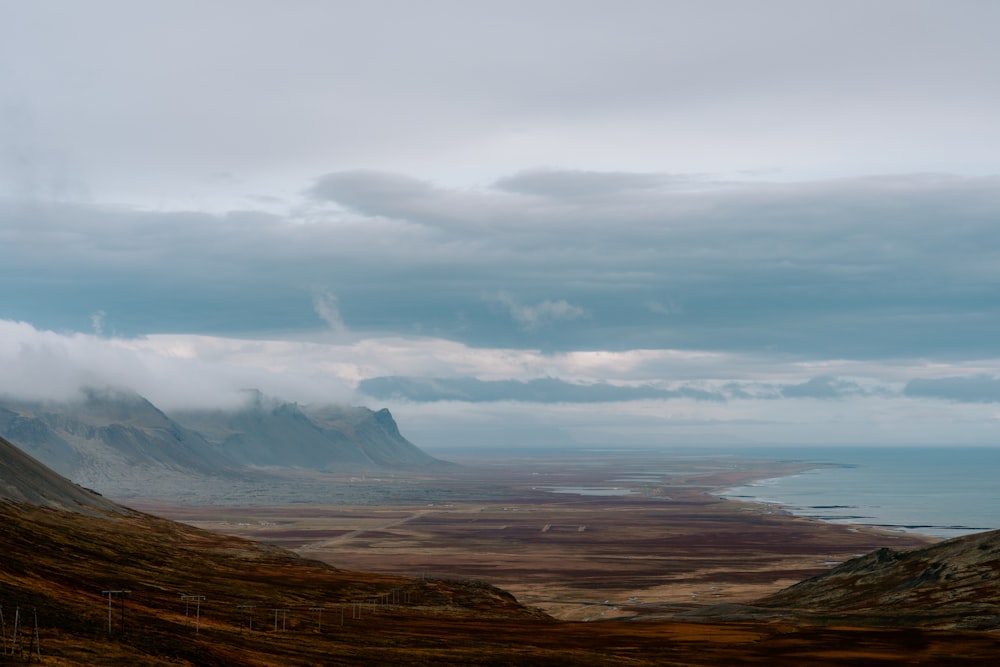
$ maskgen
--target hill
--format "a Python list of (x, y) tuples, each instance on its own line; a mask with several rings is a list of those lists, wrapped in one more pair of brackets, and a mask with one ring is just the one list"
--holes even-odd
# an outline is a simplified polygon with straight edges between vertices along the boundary
[(970, 629), (1000, 629), (1000, 531), (990, 531), (956, 538), (916, 550), (898, 551), (884, 548), (851, 560), (825, 573), (806, 580), (759, 601), (759, 607), (788, 610), (816, 618), (836, 618), (854, 623), (874, 625), (940, 627)]
[[(31, 458), (0, 437), (0, 516), (4, 557), (0, 562), (0, 602), (4, 656), (45, 654), (48, 664), (98, 665), (102, 664), (159, 665), (364, 664), (365, 640), (332, 661), (323, 658), (340, 636), (331, 631), (324, 643), (319, 607), (327, 611), (328, 628), (349, 626), (355, 632), (397, 612), (405, 604), (415, 616), (451, 615), (467, 619), (545, 620), (544, 614), (519, 605), (510, 595), (485, 584), (420, 580), (341, 570), (282, 549), (209, 532), (130, 510), (76, 485)], [(276, 608), (280, 611), (280, 627), (269, 623)], [(280, 633), (285, 641), (276, 648), (271, 639)]]

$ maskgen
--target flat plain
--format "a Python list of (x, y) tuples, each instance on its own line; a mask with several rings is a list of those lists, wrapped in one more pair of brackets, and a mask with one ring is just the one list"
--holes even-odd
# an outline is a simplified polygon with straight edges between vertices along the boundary
[(365, 504), (327, 504), (316, 493), (311, 502), (283, 502), (277, 494), (272, 504), (196, 506), (129, 498), (131, 507), (220, 533), (240, 536), (284, 547), (341, 568), (415, 577), (481, 580), (510, 591), (522, 602), (563, 620), (604, 620), (627, 617), (664, 617), (712, 604), (745, 602), (767, 595), (855, 556), (883, 547), (903, 549), (925, 545), (933, 541), (923, 536), (857, 526), (832, 524), (790, 515), (772, 506), (721, 499), (720, 490), (754, 480), (798, 473), (816, 465), (800, 461), (771, 461), (725, 457), (688, 457), (635, 453), (607, 453), (512, 460), (478, 460), (432, 473), (352, 476), (297, 473), (315, 490), (329, 486), (332, 496), (351, 497), (350, 487), (357, 487)]

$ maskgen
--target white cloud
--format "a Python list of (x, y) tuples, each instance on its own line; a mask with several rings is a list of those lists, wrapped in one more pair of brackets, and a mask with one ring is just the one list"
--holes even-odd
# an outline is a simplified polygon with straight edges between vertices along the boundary
[(320, 290), (315, 293), (313, 299), (314, 308), (317, 314), (327, 325), (332, 332), (338, 334), (346, 333), (347, 329), (340, 314), (338, 300), (336, 295), (328, 291)]
[(533, 305), (528, 305), (519, 303), (507, 293), (501, 292), (494, 297), (495, 300), (505, 306), (514, 320), (525, 329), (534, 330), (546, 324), (557, 321), (574, 320), (588, 316), (586, 309), (573, 305), (564, 299), (556, 300), (545, 300)]
[[(459, 444), (489, 424), (493, 445), (512, 439), (524, 444), (637, 445), (768, 443), (789, 444), (983, 442), (996, 435), (995, 405), (903, 395), (903, 379), (957, 377), (983, 369), (1000, 377), (1000, 359), (928, 366), (921, 360), (884, 364), (847, 361), (811, 364), (765, 355), (740, 355), (669, 350), (591, 351), (547, 354), (536, 350), (482, 349), (434, 338), (357, 338), (350, 340), (265, 340), (186, 335), (159, 335), (128, 339), (41, 331), (26, 323), (0, 320), (0, 370), (4, 379), (2, 395), (65, 400), (76, 396), (80, 386), (131, 388), (165, 409), (235, 405), (243, 400), (242, 390), (253, 386), (272, 396), (302, 403), (370, 403), (354, 389), (361, 380), (388, 376), (474, 378), (482, 382), (550, 380), (556, 392), (563, 383), (602, 386), (613, 396), (613, 387), (656, 387), (670, 398), (574, 404), (498, 400), (480, 403), (386, 401), (406, 434), (421, 445)], [(782, 397), (783, 387), (832, 388), (834, 392), (792, 390), (793, 397)], [(699, 392), (725, 394), (726, 401), (699, 400)], [(851, 375), (812, 375), (818, 366), (832, 373), (847, 369)]]
[(107, 315), (105, 311), (99, 310), (92, 313), (90, 318), (92, 327), (94, 334), (100, 337), (104, 335), (104, 328)]
[(0, 320), (0, 367), (3, 379), (0, 394), (34, 399), (67, 400), (76, 397), (84, 387), (132, 389), (164, 408), (236, 405), (242, 401), (241, 390), (252, 387), (287, 400), (337, 402), (347, 402), (354, 395), (349, 385), (335, 375), (315, 373), (303, 368), (292, 368), (270, 363), (260, 346), (250, 341), (229, 341), (208, 338), (164, 341), (162, 345), (146, 339), (107, 338), (84, 334), (65, 334), (38, 330), (26, 323)]

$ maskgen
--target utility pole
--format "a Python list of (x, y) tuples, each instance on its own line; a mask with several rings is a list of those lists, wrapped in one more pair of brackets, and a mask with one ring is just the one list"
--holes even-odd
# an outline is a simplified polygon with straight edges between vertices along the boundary
[(185, 617), (188, 622), (188, 607), (190, 601), (194, 601), (196, 605), (196, 635), (200, 630), (200, 603), (205, 600), (207, 596), (201, 595), (181, 595), (181, 597), (185, 602)]
[(19, 607), (15, 607), (15, 614), (13, 632), (11, 642), (10, 655), (15, 656), (15, 651), (19, 641), (20, 627), (20, 620)]
[[(249, 615), (249, 632), (253, 633), (252, 632), (252, 623), (253, 617), (252, 612), (255, 606), (251, 604), (246, 604), (242, 605), (238, 605), (237, 608), (241, 610), (241, 622), (242, 620), (242, 613), (245, 612)], [(242, 621), (241, 626), (242, 628)]]
[(274, 608), (274, 632), (278, 632), (278, 613), (281, 612), (282, 614), (282, 631), (284, 632), (286, 628), (286, 616), (289, 609), (284, 609)]
[(321, 627), (323, 607), (310, 607), (310, 611), (315, 611), (317, 614), (317, 632), (321, 633), (322, 631)]
[[(38, 627), (37, 608), (33, 608), (34, 620), (34, 640), (36, 652), (39, 664), (41, 664), (40, 641), (40, 637)], [(29, 648), (29, 662), (30, 660), (30, 646)]]
[(105, 590), (101, 592), (108, 597), (108, 631), (109, 637), (112, 633), (112, 598), (115, 596), (119, 597), (121, 604), (121, 634), (125, 635), (125, 609), (124, 600), (126, 595), (132, 592), (129, 590), (117, 589), (119, 590)]

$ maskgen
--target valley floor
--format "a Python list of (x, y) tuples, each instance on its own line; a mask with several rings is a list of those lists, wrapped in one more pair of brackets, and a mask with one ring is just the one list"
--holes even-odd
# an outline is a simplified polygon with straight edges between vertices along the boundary
[(382, 484), (388, 504), (340, 505), (285, 503), (204, 507), (129, 498), (132, 507), (221, 533), (237, 535), (288, 548), (339, 567), (417, 577), (483, 580), (513, 593), (519, 600), (563, 620), (605, 620), (627, 617), (662, 617), (712, 604), (749, 601), (778, 590), (850, 558), (881, 547), (900, 549), (928, 544), (927, 537), (852, 526), (828, 524), (792, 516), (771, 507), (725, 500), (714, 494), (723, 488), (802, 470), (804, 463), (750, 460), (674, 458), (615, 454), (614, 458), (600, 456), (539, 459), (513, 464), (508, 461), (477, 462), (434, 475), (399, 477), (309, 476), (312, 489), (329, 483), (333, 495), (342, 496), (351, 484), (364, 489), (368, 499)]

